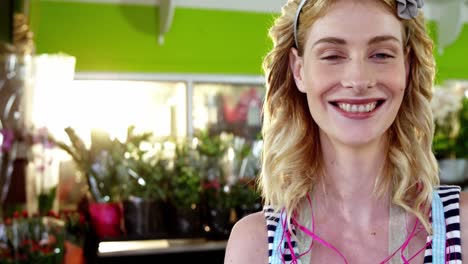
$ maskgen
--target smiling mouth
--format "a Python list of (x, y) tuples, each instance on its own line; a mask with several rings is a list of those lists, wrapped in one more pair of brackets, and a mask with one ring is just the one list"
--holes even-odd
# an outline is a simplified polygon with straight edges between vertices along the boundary
[(357, 103), (337, 102), (330, 102), (332, 105), (336, 107), (345, 112), (352, 113), (368, 113), (373, 111), (380, 106), (386, 101), (384, 100), (375, 100), (377, 101), (362, 103)]

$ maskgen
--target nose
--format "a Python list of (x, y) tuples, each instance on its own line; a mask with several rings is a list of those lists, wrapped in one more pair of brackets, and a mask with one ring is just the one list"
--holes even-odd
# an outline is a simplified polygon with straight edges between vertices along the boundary
[(375, 71), (371, 65), (364, 61), (358, 60), (350, 60), (345, 66), (343, 77), (341, 83), (343, 87), (348, 88), (352, 88), (357, 93), (362, 93), (376, 85)]

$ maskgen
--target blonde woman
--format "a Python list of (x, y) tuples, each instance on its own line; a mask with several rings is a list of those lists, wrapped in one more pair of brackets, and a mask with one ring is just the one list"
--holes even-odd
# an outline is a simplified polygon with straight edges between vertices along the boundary
[(237, 222), (231, 233), (225, 255), (225, 263), (412, 263), (461, 263), (463, 253), (468, 253), (468, 222), (467, 196), (456, 186), (439, 186), (437, 163), (431, 150), (433, 123), (430, 107), (431, 91), (435, 69), (432, 42), (426, 31), (422, 10), (423, 0), (290, 0), (285, 5), (270, 32), (275, 45), (264, 61), (268, 89), (265, 102), (263, 131), (264, 145), (262, 169), (259, 181), (265, 204), (264, 210), (246, 217)]

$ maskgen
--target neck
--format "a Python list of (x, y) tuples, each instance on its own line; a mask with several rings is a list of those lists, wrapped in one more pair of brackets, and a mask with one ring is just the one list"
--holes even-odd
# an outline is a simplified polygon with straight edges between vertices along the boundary
[(335, 213), (341, 216), (344, 221), (356, 221), (357, 216), (364, 221), (363, 225), (371, 221), (385, 210), (388, 216), (389, 200), (388, 193), (379, 198), (374, 194), (374, 186), (378, 177), (382, 176), (385, 163), (385, 143), (384, 139), (361, 146), (356, 147), (345, 146), (337, 144), (325, 136), (322, 136), (321, 139), (324, 162), (324, 170), (325, 174), (322, 182), (316, 190), (317, 200), (321, 200), (321, 205), (326, 211)]

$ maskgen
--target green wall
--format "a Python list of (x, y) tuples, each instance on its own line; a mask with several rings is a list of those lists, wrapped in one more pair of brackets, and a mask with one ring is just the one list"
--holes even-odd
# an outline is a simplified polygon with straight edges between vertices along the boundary
[[(465, 24), (459, 37), (456, 42), (452, 44), (444, 49), (442, 54), (438, 53), (437, 43), (436, 42), (435, 56), (437, 65), (436, 82), (441, 82), (447, 79), (468, 79), (468, 24)], [(435, 37), (437, 33), (436, 27), (432, 26)]]
[[(33, 5), (33, 29), (36, 35), (37, 53), (49, 53), (64, 52), (77, 57), (77, 71), (148, 72), (227, 74), (262, 74), (261, 63), (263, 57), (271, 46), (267, 31), (277, 14), (255, 13), (231, 11), (192, 9), (176, 7), (172, 26), (165, 38), (165, 42), (161, 47), (157, 40), (159, 24), (158, 19), (158, 8), (153, 6), (79, 3), (36, 0)], [(448, 79), (468, 79), (468, 24), (466, 24), (457, 42), (445, 49), (443, 56), (435, 52), (438, 69), (436, 78), (438, 82)], [(434, 23), (429, 23), (431, 34), (436, 37), (437, 29)]]
[(54, 2), (42, 0), (35, 8), (33, 17), (36, 36), (37, 53), (48, 53), (63, 52), (77, 57), (77, 71), (149, 72), (251, 74), (261, 74), (261, 59), (270, 47), (267, 29), (274, 19), (273, 14), (265, 14), (241, 12), (176, 8), (172, 27), (166, 36), (164, 45), (158, 45), (158, 8), (154, 6)]

